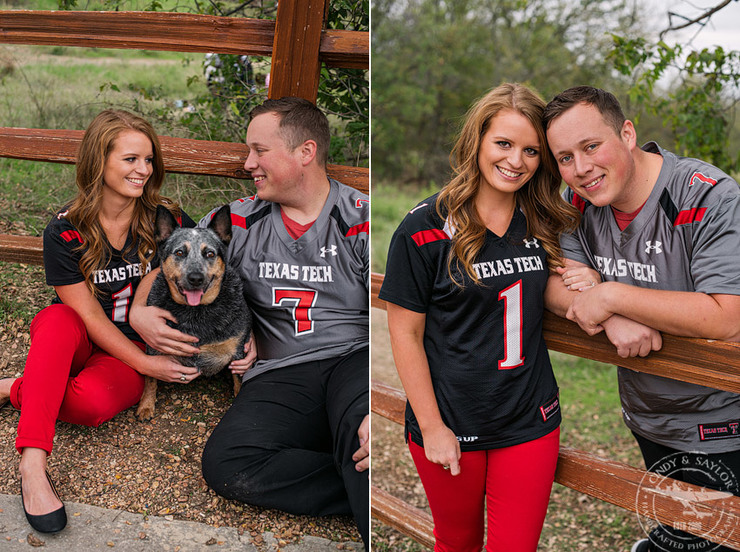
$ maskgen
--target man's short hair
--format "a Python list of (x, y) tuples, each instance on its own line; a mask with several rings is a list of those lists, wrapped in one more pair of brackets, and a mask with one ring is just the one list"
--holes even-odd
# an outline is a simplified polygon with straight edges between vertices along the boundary
[(555, 97), (547, 105), (543, 114), (543, 124), (547, 130), (552, 121), (574, 106), (582, 103), (594, 106), (601, 114), (605, 122), (619, 135), (626, 119), (619, 102), (613, 94), (604, 90), (589, 86), (577, 86), (566, 90)]
[(250, 121), (261, 114), (274, 113), (278, 115), (280, 119), (279, 125), (281, 136), (290, 150), (294, 150), (308, 140), (314, 140), (317, 145), (317, 159), (320, 165), (325, 168), (328, 158), (330, 139), (329, 123), (327, 118), (322, 111), (309, 101), (298, 97), (285, 97), (278, 99), (269, 99), (262, 104), (252, 109), (250, 113)]

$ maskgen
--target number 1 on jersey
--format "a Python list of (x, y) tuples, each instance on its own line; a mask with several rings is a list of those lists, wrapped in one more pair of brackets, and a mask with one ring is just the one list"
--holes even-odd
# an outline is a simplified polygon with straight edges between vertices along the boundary
[(500, 292), (498, 296), (499, 301), (504, 300), (504, 334), (505, 358), (497, 363), (500, 370), (511, 369), (521, 366), (524, 362), (523, 353), (522, 335), (523, 331), (522, 324), (522, 280), (520, 280)]
[(130, 298), (133, 294), (133, 289), (131, 284), (128, 284), (125, 288), (115, 293), (110, 296), (114, 299), (114, 303), (112, 311), (112, 322), (120, 322), (124, 323), (127, 322)]

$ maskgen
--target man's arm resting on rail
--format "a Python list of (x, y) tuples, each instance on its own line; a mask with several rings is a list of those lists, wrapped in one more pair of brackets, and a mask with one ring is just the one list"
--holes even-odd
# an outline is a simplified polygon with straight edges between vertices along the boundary
[[(659, 350), (662, 346), (662, 338), (659, 332), (648, 326), (619, 315), (612, 315), (602, 321), (590, 335), (594, 335), (600, 331), (604, 330), (607, 337), (617, 350), (617, 354), (624, 358), (638, 356), (645, 356), (653, 350)], [(566, 317), (574, 300), (581, 294), (589, 293), (598, 287), (581, 291), (568, 289), (565, 282), (568, 278), (566, 271), (586, 267), (583, 263), (565, 259), (566, 268), (565, 273), (551, 275), (549, 279), (545, 294), (545, 307), (561, 317)]]
[(615, 282), (605, 282), (573, 298), (567, 313), (568, 318), (575, 321), (589, 334), (597, 333), (603, 321), (614, 314), (618, 314), (663, 332), (679, 336), (715, 339), (730, 341), (740, 341), (740, 296), (723, 294), (707, 294), (699, 292), (686, 292), (648, 289)]

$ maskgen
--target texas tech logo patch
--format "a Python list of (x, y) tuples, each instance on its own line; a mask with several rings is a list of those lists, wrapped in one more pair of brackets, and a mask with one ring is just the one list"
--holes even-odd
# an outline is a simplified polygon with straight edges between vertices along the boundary
[(689, 182), (689, 186), (692, 186), (696, 184), (703, 183), (713, 186), (717, 184), (717, 180), (711, 178), (697, 171), (693, 173), (691, 177)]

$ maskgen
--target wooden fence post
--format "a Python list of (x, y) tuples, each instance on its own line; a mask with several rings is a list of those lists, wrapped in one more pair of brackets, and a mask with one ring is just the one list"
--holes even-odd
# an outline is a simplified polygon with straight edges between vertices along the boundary
[(321, 64), (319, 53), (323, 27), (325, 23), (329, 0), (282, 0), (278, 3), (268, 98), (279, 98), (285, 96), (299, 96), (316, 104)]

